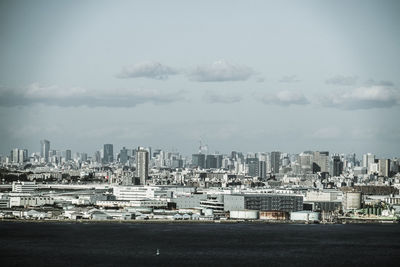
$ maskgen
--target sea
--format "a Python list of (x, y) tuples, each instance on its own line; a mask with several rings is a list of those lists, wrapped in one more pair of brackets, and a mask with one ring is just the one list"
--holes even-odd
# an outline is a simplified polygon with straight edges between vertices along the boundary
[(175, 223), (155, 224), (107, 223), (56, 223), (4, 222), (0, 223), (0, 266), (203, 266), (350, 266), (400, 266), (400, 224), (348, 224), (344, 225), (302, 224), (248, 224), (244, 223), (232, 224), (179, 224)]

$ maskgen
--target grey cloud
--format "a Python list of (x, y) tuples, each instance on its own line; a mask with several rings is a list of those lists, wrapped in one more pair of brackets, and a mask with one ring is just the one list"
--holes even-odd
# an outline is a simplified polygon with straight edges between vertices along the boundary
[(326, 84), (334, 85), (349, 86), (354, 85), (357, 83), (358, 77), (356, 76), (348, 76), (338, 75), (326, 80)]
[(67, 89), (54, 86), (41, 86), (36, 83), (24, 88), (0, 88), (0, 106), (12, 107), (13, 106), (25, 106), (35, 104), (40, 104), (56, 106), (71, 107), (83, 106), (94, 107), (133, 107), (139, 104), (147, 103), (162, 104), (183, 100), (183, 91), (178, 91), (166, 93), (156, 90), (134, 89), (96, 90), (91, 90), (72, 88)]
[(227, 104), (232, 103), (236, 103), (241, 101), (242, 99), (242, 97), (238, 96), (224, 95), (220, 95), (207, 92), (204, 96), (203, 99), (205, 101), (209, 103), (225, 103)]
[(296, 105), (306, 105), (310, 103), (306, 97), (301, 93), (299, 92), (288, 91), (284, 90), (286, 91), (281, 91), (273, 95), (267, 95), (261, 98), (261, 101), (266, 104), (274, 104), (283, 106)]
[(390, 81), (381, 80), (379, 81), (375, 81), (374, 79), (370, 79), (365, 82), (366, 87), (367, 86), (387, 86), (389, 87), (394, 86), (394, 83)]
[(296, 78), (298, 77), (295, 75), (291, 75), (289, 76), (283, 76), (279, 81), (279, 82), (284, 83), (293, 83), (300, 82), (300, 80)]
[(137, 78), (141, 77), (153, 79), (163, 80), (168, 78), (168, 76), (178, 74), (177, 70), (171, 67), (162, 64), (158, 62), (144, 62), (131, 66), (127, 66), (123, 67), (121, 71), (115, 76), (122, 79), (131, 78)]
[(215, 62), (210, 65), (206, 65), (198, 66), (188, 74), (189, 78), (193, 81), (202, 82), (213, 82), (236, 81), (241, 81), (248, 80), (251, 76), (255, 74), (255, 73), (250, 67), (238, 65), (234, 65), (224, 60), (220, 60)]
[(332, 94), (321, 98), (321, 103), (326, 106), (350, 110), (361, 109), (384, 108), (389, 108), (400, 104), (400, 91), (394, 88), (379, 86), (373, 86), (369, 87), (361, 87), (350, 90), (344, 92)]

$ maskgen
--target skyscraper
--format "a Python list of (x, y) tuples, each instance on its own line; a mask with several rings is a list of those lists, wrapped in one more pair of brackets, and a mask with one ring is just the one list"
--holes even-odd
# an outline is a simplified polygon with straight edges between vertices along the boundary
[(390, 159), (379, 159), (378, 163), (379, 165), (379, 176), (389, 177), (390, 173)]
[(368, 153), (363, 155), (363, 160), (362, 164), (363, 164), (362, 166), (366, 168), (368, 169), (366, 170), (369, 170), (372, 164), (375, 163), (375, 155), (370, 153)]
[(280, 163), (280, 159), (281, 153), (277, 151), (273, 151), (272, 153), (271, 151), (270, 161), (271, 159), (271, 172), (274, 173), (279, 173)]
[(248, 169), (248, 175), (254, 177), (259, 177), (259, 162), (258, 158), (248, 158), (247, 157), (246, 162)]
[(50, 141), (46, 140), (42, 140), (40, 141), (41, 145), (41, 158), (44, 158), (45, 162), (48, 162), (49, 160), (50, 143)]
[(332, 157), (331, 166), (331, 176), (340, 176), (342, 174), (343, 170), (343, 163), (339, 155), (335, 155)]
[(16, 148), (12, 150), (11, 151), (11, 157), (10, 157), (12, 162), (15, 163), (19, 163), (19, 150), (20, 149)]
[(215, 168), (213, 169), (217, 168), (217, 159), (216, 155), (207, 155), (206, 158), (206, 168), (208, 169)]
[(193, 154), (192, 157), (192, 166), (194, 167), (198, 167), (202, 169), (205, 168), (205, 154), (201, 154), (202, 153), (198, 154)]
[(313, 173), (320, 172), (329, 172), (329, 152), (327, 151), (315, 151), (313, 155)]
[(104, 144), (104, 151), (103, 162), (106, 163), (112, 163), (114, 159), (113, 158), (113, 145), (111, 144)]
[(128, 160), (128, 150), (124, 147), (123, 147), (120, 152), (119, 159), (122, 164), (125, 164)]
[(139, 178), (140, 182), (140, 185), (145, 185), (148, 178), (149, 157), (149, 152), (143, 148), (139, 147), (137, 152), (136, 161), (136, 171), (137, 175), (135, 175)]
[(68, 161), (70, 161), (72, 158), (71, 154), (71, 150), (66, 150), (65, 160)]

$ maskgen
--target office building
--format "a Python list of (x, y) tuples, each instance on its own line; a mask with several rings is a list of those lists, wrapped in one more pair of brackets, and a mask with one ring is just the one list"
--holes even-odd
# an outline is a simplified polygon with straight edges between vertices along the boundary
[(281, 153), (282, 152), (274, 151), (272, 153), (271, 151), (270, 159), (271, 173), (279, 173), (279, 169), (281, 165), (280, 161)]
[(50, 145), (50, 141), (46, 140), (42, 140), (40, 141), (41, 145), (41, 158), (43, 158), (45, 162), (48, 162), (49, 160)]
[(281, 194), (228, 194), (224, 196), (224, 211), (239, 210), (263, 210), (268, 211), (275, 210), (291, 212), (292, 211), (298, 211), (303, 209), (303, 195)]
[(201, 154), (202, 153), (198, 154), (193, 154), (192, 157), (192, 166), (195, 167), (199, 167), (200, 169), (204, 169), (206, 167), (205, 164), (205, 154)]
[(120, 152), (120, 153), (119, 157), (120, 163), (125, 164), (128, 160), (128, 150), (124, 147), (123, 147)]
[(379, 167), (379, 176), (389, 177), (390, 173), (390, 159), (379, 159), (378, 163)]
[(246, 160), (247, 168), (248, 170), (247, 175), (254, 177), (259, 177), (259, 162), (258, 158), (247, 158)]
[(140, 181), (140, 185), (146, 185), (146, 181), (148, 178), (149, 158), (149, 152), (143, 148), (141, 148), (139, 147), (137, 152), (136, 161), (136, 175), (139, 179)]
[(65, 155), (65, 160), (68, 161), (72, 160), (72, 155), (71, 150), (66, 150)]
[(312, 167), (313, 173), (315, 173), (320, 172), (325, 173), (329, 172), (329, 152), (325, 151), (317, 151), (313, 153), (313, 163)]
[(104, 153), (103, 160), (104, 163), (112, 163), (114, 161), (113, 154), (113, 145), (111, 144), (104, 144), (104, 148), (103, 149)]
[(343, 170), (343, 163), (338, 155), (334, 155), (332, 158), (331, 165), (331, 173), (330, 171), (331, 176), (340, 176), (342, 174)]

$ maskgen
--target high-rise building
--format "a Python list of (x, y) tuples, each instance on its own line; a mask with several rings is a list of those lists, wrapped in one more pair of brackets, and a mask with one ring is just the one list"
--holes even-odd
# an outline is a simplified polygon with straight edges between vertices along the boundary
[(44, 158), (44, 161), (47, 162), (49, 161), (50, 142), (51, 141), (46, 140), (42, 140), (40, 141), (41, 145), (41, 158)]
[(114, 161), (113, 154), (113, 145), (111, 144), (104, 144), (104, 150), (103, 163), (112, 163)]
[(313, 173), (320, 172), (329, 172), (329, 152), (327, 151), (315, 151), (313, 155), (313, 163), (312, 170), (313, 168)]
[(379, 165), (379, 176), (382, 176), (389, 177), (390, 173), (390, 159), (379, 159), (378, 163)]
[(343, 162), (341, 160), (339, 155), (335, 155), (332, 157), (331, 168), (331, 176), (340, 176), (342, 174), (343, 170)]
[(141, 148), (139, 147), (137, 152), (136, 159), (136, 171), (137, 175), (135, 175), (139, 178), (141, 186), (142, 185), (146, 185), (146, 181), (148, 178), (149, 158), (149, 152), (143, 148)]
[(366, 153), (368, 154), (364, 154), (363, 157), (362, 167), (364, 167), (368, 169), (369, 171), (371, 164), (375, 163), (375, 155), (374, 155), (370, 153)]
[(87, 161), (87, 153), (81, 153), (81, 158), (80, 156), (81, 160), (82, 161), (84, 162)]
[(119, 159), (122, 164), (125, 164), (128, 160), (128, 150), (124, 147), (123, 147), (120, 152)]
[(266, 178), (266, 174), (267, 166), (266, 161), (262, 160), (260, 160), (259, 163), (259, 176), (261, 179), (265, 179)]
[(271, 168), (271, 172), (274, 173), (279, 173), (280, 164), (280, 160), (281, 152), (276, 151), (272, 151), (270, 156)]
[(101, 152), (100, 151), (96, 151), (94, 155), (94, 158), (95, 162), (100, 163), (101, 163)]
[(70, 161), (72, 159), (72, 155), (71, 150), (66, 150), (65, 159), (66, 161)]
[(216, 155), (207, 155), (206, 158), (206, 169), (213, 169), (217, 168), (217, 159)]
[(20, 149), (16, 148), (12, 150), (11, 149), (11, 153), (10, 158), (13, 163), (19, 163), (19, 150)]
[(195, 167), (199, 167), (200, 169), (204, 169), (205, 167), (205, 154), (201, 154), (201, 153), (199, 154), (193, 154), (192, 157), (192, 166)]
[(246, 162), (248, 169), (248, 175), (254, 177), (259, 177), (259, 162), (258, 158), (248, 158), (247, 157)]

